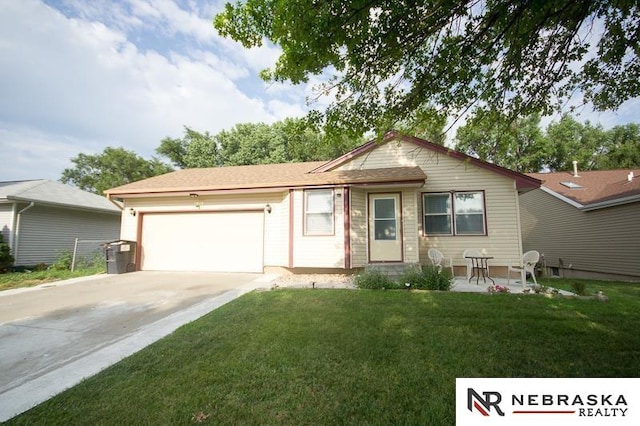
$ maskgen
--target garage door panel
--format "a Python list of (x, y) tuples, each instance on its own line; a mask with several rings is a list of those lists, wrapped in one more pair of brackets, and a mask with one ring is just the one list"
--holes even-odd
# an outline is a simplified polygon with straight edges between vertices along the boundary
[(263, 212), (204, 212), (202, 213), (179, 213), (145, 214), (142, 225), (142, 270), (201, 271), (232, 272), (263, 272)]

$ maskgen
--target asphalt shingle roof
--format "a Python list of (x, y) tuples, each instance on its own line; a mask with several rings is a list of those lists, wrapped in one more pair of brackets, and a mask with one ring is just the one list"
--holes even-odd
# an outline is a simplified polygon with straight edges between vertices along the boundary
[(0, 182), (0, 200), (33, 202), (68, 207), (102, 211), (112, 213), (118, 213), (122, 212), (112, 203), (104, 197), (78, 189), (62, 183), (42, 179), (40, 180), (8, 181)]
[(400, 167), (377, 169), (338, 171), (331, 171), (319, 173), (309, 173), (326, 162), (306, 162), (304, 163), (292, 163), (188, 169), (181, 170), (128, 184), (108, 190), (106, 193), (112, 196), (157, 193), (165, 193), (191, 191), (211, 191), (220, 190), (282, 188), (312, 186), (350, 184), (369, 184), (391, 182), (412, 182), (423, 181), (427, 177), (419, 167)]
[[(611, 201), (640, 195), (640, 170), (624, 169), (616, 170), (586, 171), (580, 171), (576, 177), (572, 173), (566, 172), (544, 173), (532, 173), (528, 175), (543, 181), (543, 186), (584, 206), (607, 201)], [(571, 182), (580, 186), (579, 188), (570, 188), (560, 182)], [(631, 171), (634, 176), (630, 182), (628, 176)]]

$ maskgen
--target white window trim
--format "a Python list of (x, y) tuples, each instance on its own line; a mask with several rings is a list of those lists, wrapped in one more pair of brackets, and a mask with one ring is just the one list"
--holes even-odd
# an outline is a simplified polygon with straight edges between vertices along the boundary
[[(303, 195), (304, 203), (304, 214), (303, 235), (308, 236), (330, 236), (335, 235), (335, 196), (333, 189), (308, 189), (304, 191)], [(323, 192), (327, 192), (329, 195), (331, 203), (330, 211), (308, 211), (308, 193), (316, 193)], [(307, 218), (309, 214), (329, 214), (331, 221), (331, 230), (327, 232), (319, 232), (309, 231), (307, 227), (308, 222)]]

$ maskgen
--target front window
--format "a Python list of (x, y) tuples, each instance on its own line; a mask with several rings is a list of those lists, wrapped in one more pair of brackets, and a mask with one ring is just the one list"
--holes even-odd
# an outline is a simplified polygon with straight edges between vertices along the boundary
[(452, 226), (451, 214), (452, 214), (450, 194), (424, 194), (424, 216), (425, 214), (424, 227), (425, 233), (430, 234), (451, 234)]
[(334, 217), (333, 190), (307, 190), (304, 192), (305, 196), (305, 235), (331, 235), (334, 231)]
[(485, 222), (484, 217), (484, 200), (483, 193), (479, 192), (454, 193), (455, 221), (455, 233), (458, 235), (484, 235), (485, 231), (484, 226)]
[(468, 192), (434, 193), (423, 193), (423, 227), (425, 235), (486, 235), (485, 222), (484, 193), (480, 191)]

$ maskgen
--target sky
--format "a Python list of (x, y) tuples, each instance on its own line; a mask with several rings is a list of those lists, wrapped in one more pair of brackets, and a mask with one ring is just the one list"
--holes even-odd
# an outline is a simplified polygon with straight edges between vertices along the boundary
[[(71, 159), (81, 153), (98, 155), (107, 147), (122, 147), (150, 160), (163, 137), (180, 138), (184, 133), (184, 126), (214, 134), (240, 123), (251, 122), (271, 123), (289, 117), (302, 117), (310, 109), (305, 100), (312, 95), (313, 80), (308, 85), (268, 84), (259, 79), (258, 72), (275, 64), (280, 52), (276, 46), (267, 44), (259, 48), (246, 49), (231, 40), (219, 37), (212, 24), (213, 15), (222, 10), (225, 0), (117, 0), (103, 1), (69, 0), (0, 0), (0, 177), (0, 181), (35, 179), (58, 180), (65, 168), (73, 167)], [(606, 128), (630, 122), (640, 122), (640, 99), (626, 102), (617, 112), (596, 113), (586, 108), (578, 119), (599, 122)], [(321, 108), (326, 100), (322, 100), (314, 108)]]

